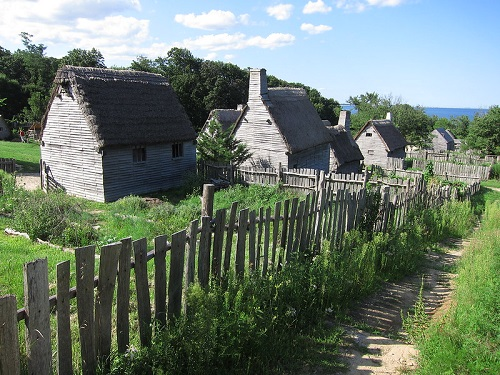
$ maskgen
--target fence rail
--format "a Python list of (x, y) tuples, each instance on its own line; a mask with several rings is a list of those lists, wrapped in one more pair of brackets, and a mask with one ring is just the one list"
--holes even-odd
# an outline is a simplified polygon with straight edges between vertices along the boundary
[[(58, 373), (72, 373), (72, 333), (70, 327), (70, 299), (76, 298), (82, 372), (86, 374), (95, 373), (98, 366), (108, 366), (111, 348), (116, 346), (119, 353), (124, 353), (130, 342), (130, 326), (129, 305), (137, 305), (140, 344), (147, 347), (151, 342), (153, 320), (161, 327), (165, 327), (168, 321), (186, 311), (186, 291), (190, 284), (197, 282), (203, 287), (230, 271), (242, 276), (249, 271), (264, 274), (276, 271), (287, 264), (295, 253), (308, 251), (314, 253), (321, 251), (322, 238), (334, 244), (340, 241), (344, 233), (359, 225), (372, 196), (365, 190), (367, 176), (345, 176), (343, 181), (338, 177), (321, 173), (317, 175), (317, 187), (302, 199), (296, 198), (276, 203), (274, 207), (262, 207), (257, 210), (239, 209), (237, 202), (233, 202), (229, 210), (217, 210), (214, 216), (202, 216), (200, 220), (194, 220), (188, 228), (169, 237), (165, 235), (154, 238), (154, 249), (148, 253), (146, 238), (133, 241), (128, 238), (101, 248), (98, 275), (94, 274), (96, 258), (95, 245), (75, 249), (76, 286), (70, 287), (69, 261), (57, 264), (57, 295), (49, 297), (47, 259), (38, 260), (26, 264), (24, 272), (25, 288), (25, 307), (16, 312), (16, 298), (11, 296), (0, 297), (0, 373), (19, 374), (20, 343), (17, 334), (19, 321), (26, 324), (25, 340), (28, 372), (48, 375), (52, 370), (52, 357), (54, 353)], [(384, 232), (389, 226), (401, 226), (409, 209), (416, 204), (439, 204), (454, 196), (451, 188), (428, 188), (421, 177), (405, 184), (381, 185), (379, 213), (373, 229)], [(57, 348), (51, 348), (51, 310), (56, 312)], [(154, 262), (154, 298), (151, 302), (148, 275), (148, 261)], [(213, 188), (204, 190), (204, 211), (210, 211)], [(299, 172), (290, 172), (288, 179), (305, 177)], [(342, 182), (357, 189), (336, 189)], [(131, 301), (131, 281), (135, 288), (136, 300)]]
[(16, 170), (16, 161), (15, 159), (7, 158), (0, 158), (0, 169), (3, 170), (8, 173), (14, 173)]
[[(471, 165), (464, 165), (445, 162), (433, 162), (433, 171), (435, 175), (442, 176), (450, 180), (457, 180), (469, 183), (476, 181), (487, 180), (489, 177), (491, 170), (491, 166)], [(424, 160), (413, 160), (413, 167), (424, 170), (428, 162)]]

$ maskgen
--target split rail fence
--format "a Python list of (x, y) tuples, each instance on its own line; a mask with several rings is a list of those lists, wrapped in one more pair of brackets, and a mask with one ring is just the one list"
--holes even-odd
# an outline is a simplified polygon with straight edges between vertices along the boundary
[[(201, 219), (192, 221), (188, 228), (170, 236), (159, 236), (154, 239), (154, 249), (148, 252), (146, 238), (135, 240), (128, 238), (100, 248), (98, 276), (94, 274), (96, 255), (95, 245), (75, 249), (76, 286), (70, 286), (70, 260), (57, 264), (57, 295), (49, 296), (47, 258), (25, 264), (24, 272), (25, 296), (23, 309), (17, 310), (16, 296), (8, 295), (0, 298), (0, 374), (20, 374), (20, 360), (19, 321), (25, 324), (25, 348), (28, 372), (34, 374), (50, 374), (54, 365), (60, 374), (73, 373), (73, 360), (70, 300), (76, 298), (82, 374), (94, 374), (99, 366), (109, 366), (109, 359), (112, 348), (123, 354), (130, 344), (131, 321), (129, 306), (137, 306), (140, 345), (147, 346), (151, 343), (153, 322), (161, 327), (168, 327), (168, 322), (186, 311), (186, 289), (195, 281), (203, 287), (231, 272), (241, 276), (249, 272), (263, 274), (279, 271), (297, 253), (306, 251), (316, 253), (321, 250), (322, 238), (338, 244), (345, 232), (359, 225), (371, 197), (365, 188), (367, 176), (356, 177), (348, 181), (335, 181), (320, 173), (319, 189), (312, 191), (302, 199), (296, 198), (276, 203), (274, 207), (261, 208), (257, 210), (240, 209), (237, 202), (233, 202), (229, 210), (221, 209), (212, 214), (213, 185), (205, 185)], [(404, 224), (406, 212), (414, 205), (438, 203), (451, 195), (445, 190), (428, 191), (423, 179), (415, 179), (412, 184), (398, 180), (391, 185), (383, 185), (380, 189), (381, 197), (378, 217), (374, 229), (380, 231)], [(57, 341), (55, 349), (51, 342), (51, 319), (56, 321)], [(154, 263), (154, 287), (149, 287), (148, 262)], [(131, 281), (135, 288), (136, 300), (131, 301)], [(153, 302), (150, 298), (150, 288), (154, 288)]]

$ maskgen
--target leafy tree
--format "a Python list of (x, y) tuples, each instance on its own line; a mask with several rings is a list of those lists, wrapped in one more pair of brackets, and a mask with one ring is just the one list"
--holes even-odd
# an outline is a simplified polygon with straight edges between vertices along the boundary
[(198, 158), (208, 162), (217, 162), (231, 164), (234, 166), (238, 166), (252, 156), (247, 146), (239, 140), (235, 139), (234, 134), (232, 134), (232, 127), (226, 130), (224, 130), (222, 125), (213, 118), (208, 124), (206, 129), (198, 136), (197, 147)]
[(76, 48), (69, 51), (67, 55), (61, 58), (61, 65), (69, 65), (87, 67), (106, 68), (104, 61), (104, 57), (100, 51), (94, 48), (88, 50), (80, 49)]
[(462, 116), (452, 117), (450, 119), (450, 124), (449, 128), (454, 135), (458, 138), (460, 139), (464, 139), (467, 137), (471, 123), (471, 121), (469, 117), (465, 115), (460, 115)]
[(466, 147), (477, 150), (484, 154), (491, 154), (500, 155), (500, 107), (496, 105), (489, 108), (489, 111), (483, 115), (476, 114), (469, 128), (468, 134), (466, 138)]
[(370, 93), (368, 92), (354, 97), (350, 96), (347, 102), (352, 105), (353, 105), (356, 112), (351, 115), (351, 128), (353, 132), (360, 130), (370, 119), (385, 119), (387, 112), (391, 111), (392, 105), (392, 97), (385, 98), (374, 92)]
[(414, 107), (408, 104), (397, 104), (391, 107), (394, 123), (398, 128), (409, 144), (424, 148), (430, 141), (430, 134), (433, 128), (432, 120), (425, 112), (424, 108), (419, 106)]

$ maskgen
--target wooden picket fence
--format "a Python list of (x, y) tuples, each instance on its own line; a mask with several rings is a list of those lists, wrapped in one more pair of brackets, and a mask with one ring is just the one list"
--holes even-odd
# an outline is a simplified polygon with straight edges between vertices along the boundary
[[(239, 209), (237, 201), (233, 203), (229, 210), (221, 209), (212, 214), (213, 186), (205, 185), (202, 212), (209, 214), (191, 222), (190, 227), (171, 236), (159, 236), (154, 239), (154, 249), (148, 252), (146, 238), (133, 241), (129, 238), (100, 248), (98, 276), (94, 274), (96, 255), (95, 245), (75, 249), (76, 286), (70, 286), (70, 260), (57, 265), (57, 295), (49, 296), (47, 259), (26, 263), (24, 270), (25, 294), (24, 308), (17, 312), (15, 295), (0, 297), (0, 374), (20, 374), (19, 322), (26, 324), (25, 339), (28, 372), (34, 374), (51, 374), (54, 355), (57, 373), (72, 373), (73, 369), (70, 299), (76, 298), (82, 374), (93, 374), (99, 366), (109, 366), (109, 358), (112, 348), (123, 354), (130, 344), (130, 323), (129, 305), (137, 306), (140, 345), (147, 346), (151, 343), (153, 322), (160, 327), (168, 327), (168, 322), (186, 311), (186, 290), (194, 281), (204, 287), (231, 271), (241, 276), (248, 272), (264, 274), (278, 271), (298, 252), (320, 252), (323, 238), (338, 244), (345, 232), (359, 226), (370, 198), (366, 189), (335, 189), (337, 181), (329, 181), (326, 175), (320, 173), (318, 190), (311, 191), (304, 199), (295, 198), (276, 203), (274, 207), (261, 208), (257, 210)], [(402, 225), (409, 209), (416, 204), (428, 204), (441, 200), (429, 198), (431, 194), (441, 197), (442, 192), (427, 192), (424, 180), (419, 179), (410, 184), (405, 182), (404, 188), (386, 185), (380, 187), (381, 199), (375, 230), (384, 232), (388, 227)], [(148, 270), (148, 261), (154, 262), (154, 299), (151, 303)], [(55, 312), (57, 336), (56, 349), (51, 344), (51, 316)], [(353, 185), (366, 186), (366, 176), (354, 179)], [(136, 300), (131, 301), (131, 280), (135, 284)]]
[(418, 159), (430, 161), (446, 162), (450, 162), (459, 164), (476, 165), (481, 165), (499, 163), (500, 161), (500, 157), (497, 155), (487, 155), (483, 158), (476, 155), (469, 155), (459, 152), (454, 151), (440, 152), (435, 152), (427, 150), (422, 150), (418, 151), (410, 151), (406, 153), (407, 158)]
[(3, 170), (8, 173), (14, 173), (16, 170), (16, 160), (11, 158), (0, 158), (0, 170)]
[[(433, 170), (435, 175), (443, 177), (448, 180), (454, 180), (472, 183), (477, 180), (481, 181), (488, 179), (491, 171), (491, 166), (457, 164), (445, 162), (441, 162), (433, 161)], [(419, 169), (424, 170), (429, 161), (427, 161), (418, 159), (413, 161), (413, 167)]]

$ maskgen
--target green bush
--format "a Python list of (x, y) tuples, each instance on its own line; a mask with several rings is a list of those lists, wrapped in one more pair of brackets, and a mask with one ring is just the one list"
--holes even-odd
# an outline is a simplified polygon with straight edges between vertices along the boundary
[(495, 164), (492, 165), (489, 178), (491, 179), (500, 180), (500, 164), (495, 163)]
[(47, 240), (57, 242), (61, 242), (62, 234), (71, 222), (77, 221), (81, 216), (81, 210), (74, 200), (69, 197), (63, 192), (56, 192), (47, 194), (40, 190), (27, 193), (22, 199), (18, 199), (13, 210), (14, 227), (18, 230), (27, 233), (31, 239), (39, 238), (43, 240)]

